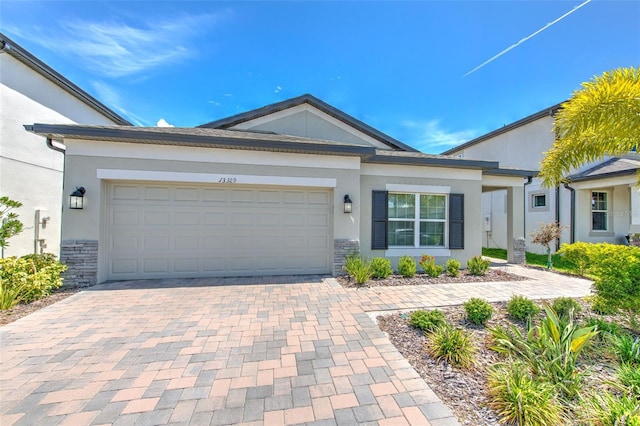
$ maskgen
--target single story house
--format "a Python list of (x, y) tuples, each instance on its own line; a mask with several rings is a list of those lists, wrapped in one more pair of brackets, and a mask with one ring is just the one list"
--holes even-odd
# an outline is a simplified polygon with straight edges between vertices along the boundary
[[(69, 265), (68, 279), (81, 286), (109, 280), (296, 274), (340, 274), (345, 256), (355, 250), (368, 257), (383, 256), (396, 261), (401, 255), (434, 255), (440, 264), (450, 257), (463, 262), (481, 253), (482, 239), (481, 197), (484, 190), (506, 189), (508, 217), (507, 232), (512, 241), (525, 236), (522, 220), (524, 184), (531, 171), (499, 168), (499, 162), (423, 154), (310, 95), (305, 95), (193, 128), (167, 128), (106, 125), (26, 124), (27, 130), (65, 146), (64, 196), (82, 195), (81, 206), (63, 202), (61, 259)], [(517, 254), (510, 243), (509, 256), (513, 261)]]

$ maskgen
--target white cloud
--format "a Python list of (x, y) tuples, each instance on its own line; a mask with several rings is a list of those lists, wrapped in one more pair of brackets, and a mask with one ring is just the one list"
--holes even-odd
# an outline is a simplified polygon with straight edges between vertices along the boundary
[(433, 119), (424, 121), (406, 121), (402, 123), (404, 127), (408, 128), (414, 136), (408, 138), (411, 140), (410, 144), (421, 151), (433, 153), (439, 153), (470, 140), (478, 136), (480, 132), (469, 129), (457, 131), (450, 131), (441, 127), (440, 120)]
[[(96, 94), (96, 98), (113, 110), (131, 122), (135, 125), (142, 126), (148, 125), (148, 122), (141, 117), (129, 111), (129, 109), (124, 107), (125, 101), (124, 97), (120, 95), (118, 91), (111, 86), (101, 81), (92, 81), (91, 84)], [(131, 103), (129, 99), (127, 103)]]
[(175, 126), (169, 123), (163, 118), (161, 118), (161, 119), (157, 121), (156, 126), (159, 127), (175, 127)]
[(138, 22), (134, 25), (115, 21), (94, 22), (90, 21), (66, 21), (60, 24), (60, 28), (43, 30), (43, 28), (17, 29), (20, 36), (38, 43), (46, 48), (60, 52), (77, 60), (86, 68), (101, 75), (114, 78), (137, 74), (168, 64), (176, 62), (197, 53), (190, 45), (190, 39), (203, 29), (210, 28), (211, 24), (223, 18), (228, 12), (224, 12), (218, 15), (182, 15), (169, 20), (161, 20)]
[(274, 90), (274, 93), (279, 93), (282, 89), (282, 87), (278, 85), (277, 85)]

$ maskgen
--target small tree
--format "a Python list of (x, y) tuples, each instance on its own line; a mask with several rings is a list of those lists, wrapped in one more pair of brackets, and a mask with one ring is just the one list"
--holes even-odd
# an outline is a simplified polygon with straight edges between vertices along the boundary
[(18, 215), (10, 210), (21, 207), (22, 203), (10, 199), (6, 196), (2, 196), (0, 199), (0, 247), (7, 247), (8, 245), (7, 239), (21, 232), (24, 225), (18, 219)]
[(537, 230), (531, 234), (532, 239), (532, 243), (541, 245), (546, 248), (547, 256), (547, 269), (551, 269), (552, 265), (552, 257), (550, 243), (560, 238), (562, 232), (567, 226), (560, 225), (557, 221), (550, 223), (540, 223), (538, 230)]

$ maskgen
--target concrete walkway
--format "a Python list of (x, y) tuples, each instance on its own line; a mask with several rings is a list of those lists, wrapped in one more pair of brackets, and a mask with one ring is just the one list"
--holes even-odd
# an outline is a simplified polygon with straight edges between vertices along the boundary
[(229, 424), (266, 425), (293, 424), (326, 425), (376, 424), (381, 425), (454, 425), (458, 422), (367, 315), (372, 312), (459, 304), (474, 296), (494, 301), (509, 299), (513, 293), (533, 298), (553, 298), (559, 296), (583, 296), (591, 293), (589, 281), (513, 266), (503, 267), (531, 279), (517, 282), (381, 288), (344, 289), (331, 277), (271, 277), (263, 279), (216, 279), (119, 282), (94, 287), (0, 328), (0, 425), (169, 424), (220, 425)]

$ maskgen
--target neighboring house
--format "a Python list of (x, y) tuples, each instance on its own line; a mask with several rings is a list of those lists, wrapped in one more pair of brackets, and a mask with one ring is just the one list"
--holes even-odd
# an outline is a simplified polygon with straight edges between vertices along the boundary
[[(424, 154), (380, 132), (312, 96), (306, 95), (193, 128), (173, 128), (40, 124), (25, 127), (34, 133), (66, 146), (64, 194), (69, 194), (79, 187), (85, 188), (84, 209), (70, 209), (68, 203), (63, 204), (62, 257), (70, 266), (69, 275), (76, 285), (89, 285), (106, 280), (295, 274), (339, 274), (346, 254), (356, 250), (368, 257), (385, 256), (397, 262), (398, 256), (431, 254), (441, 263), (451, 257), (464, 262), (482, 251), (481, 193), (484, 189), (507, 188), (509, 209), (508, 232), (512, 238), (522, 237), (523, 176), (533, 174), (523, 170), (499, 170), (497, 161), (482, 161)], [(509, 257), (518, 255), (510, 246)]]
[[(629, 156), (608, 158), (598, 163), (585, 165), (568, 176), (569, 183), (559, 188), (543, 188), (536, 177), (526, 185), (524, 212), (528, 251), (543, 253), (545, 249), (541, 246), (531, 243), (531, 234), (543, 223), (558, 221), (567, 227), (558, 243), (568, 243), (577, 241), (627, 244), (626, 236), (640, 231), (640, 192), (635, 188), (636, 172), (640, 167), (640, 156), (631, 152)], [(552, 147), (555, 139), (553, 131), (554, 115), (562, 104), (558, 104), (444, 152), (443, 155), (498, 161), (502, 167), (511, 167), (538, 170), (546, 152)], [(483, 207), (484, 227), (483, 246), (505, 248), (508, 240), (505, 230), (506, 216), (505, 191), (493, 191), (483, 193)]]
[(22, 255), (43, 251), (58, 254), (60, 241), (62, 203), (63, 161), (63, 152), (48, 148), (42, 138), (24, 130), (24, 123), (42, 122), (66, 124), (72, 123), (113, 124), (129, 125), (129, 123), (4, 35), (0, 33), (0, 195), (22, 202), (23, 206), (15, 210), (24, 226), (23, 232), (11, 238), (8, 247), (2, 250), (2, 256)]

